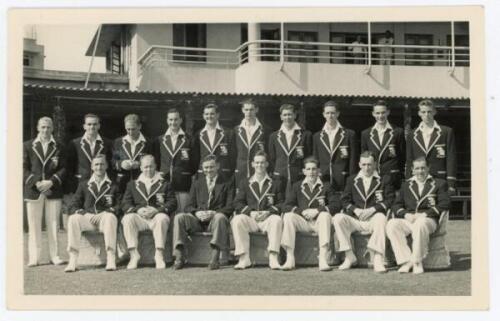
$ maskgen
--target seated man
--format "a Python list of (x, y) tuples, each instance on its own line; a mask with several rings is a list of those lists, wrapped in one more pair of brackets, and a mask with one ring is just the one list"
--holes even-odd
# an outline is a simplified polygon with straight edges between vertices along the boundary
[[(413, 274), (422, 274), (424, 270), (422, 262), (428, 252), (428, 248), (430, 236), (437, 228), (441, 213), (448, 210), (450, 206), (450, 198), (448, 192), (448, 185), (445, 180), (434, 178), (429, 174), (429, 167), (425, 157), (420, 157), (413, 160), (413, 177), (403, 183), (402, 187), (393, 207), (396, 218), (389, 221), (387, 225), (387, 235), (390, 241), (396, 258), (397, 264), (401, 266), (398, 272), (403, 273), (407, 273), (413, 268)], [(413, 240), (412, 249), (409, 248), (406, 237), (411, 234)]]
[(283, 220), (284, 224), (281, 245), (285, 248), (287, 255), (286, 261), (281, 268), (284, 270), (291, 270), (295, 268), (295, 258), (294, 253), (296, 232), (317, 232), (319, 241), (319, 267), (320, 271), (332, 270), (328, 263), (330, 252), (331, 224), (331, 214), (340, 211), (340, 203), (329, 183), (324, 183), (320, 180), (318, 162), (314, 157), (308, 157), (304, 162), (303, 174), (305, 175), (305, 179), (295, 183), (287, 194), (285, 203), (283, 209), (285, 213)]
[(68, 242), (69, 262), (64, 272), (74, 272), (77, 268), (77, 262), (80, 245), (81, 232), (85, 231), (93, 231), (97, 230), (104, 234), (104, 240), (107, 253), (106, 271), (116, 270), (116, 263), (115, 259), (117, 234), (117, 222), (116, 211), (114, 204), (117, 199), (118, 188), (107, 176), (106, 171), (108, 166), (105, 154), (99, 154), (91, 161), (91, 169), (93, 173), (90, 178), (79, 183), (76, 192), (73, 197), (70, 209), (71, 214), (68, 220)]
[(220, 165), (215, 155), (208, 155), (203, 160), (201, 165), (204, 175), (199, 177), (192, 185), (190, 191), (190, 196), (185, 213), (179, 213), (175, 216), (174, 221), (173, 241), (175, 258), (174, 269), (182, 269), (185, 262), (185, 246), (191, 233), (206, 230), (212, 233), (212, 237), (210, 244), (212, 250), (208, 267), (210, 270), (219, 269), (219, 260), (220, 250), (224, 250), (228, 249), (229, 243), (229, 222), (228, 218), (233, 211), (232, 205), (233, 195), (233, 187), (231, 183), (225, 181), (218, 173)]
[(348, 178), (345, 189), (342, 195), (342, 203), (346, 214), (342, 213), (337, 214), (333, 219), (334, 226), (339, 242), (339, 251), (345, 251), (345, 261), (339, 266), (339, 270), (346, 270), (355, 265), (357, 261), (351, 245), (351, 234), (356, 231), (372, 233), (367, 246), (373, 256), (373, 267), (375, 272), (386, 272), (384, 261), (386, 244), (385, 239), (385, 227), (387, 220), (385, 215), (392, 204), (394, 197), (394, 192), (391, 177), (387, 175), (381, 178), (375, 170), (376, 163), (373, 153), (369, 151), (366, 151), (361, 154), (359, 163), (360, 171), (359, 173)]
[(237, 214), (231, 222), (235, 245), (235, 255), (239, 256), (239, 263), (233, 268), (238, 269), (245, 269), (251, 265), (250, 254), (250, 232), (264, 231), (268, 236), (269, 265), (272, 270), (279, 269), (278, 257), (283, 228), (282, 221), (280, 216), (283, 199), (281, 183), (279, 180), (272, 180), (267, 173), (267, 169), (269, 165), (266, 153), (262, 151), (258, 151), (254, 156), (251, 164), (255, 174), (248, 179), (241, 179), (234, 203), (235, 210)]
[(141, 157), (140, 164), (141, 173), (137, 180), (132, 181), (128, 183), (122, 202), (122, 209), (125, 214), (122, 220), (124, 235), (130, 255), (130, 260), (126, 269), (136, 269), (140, 259), (140, 255), (137, 248), (139, 232), (145, 230), (152, 230), (156, 250), (155, 253), (155, 262), (157, 270), (165, 268), (165, 263), (163, 254), (169, 223), (170, 222), (169, 215), (173, 214), (177, 207), (177, 202), (173, 191), (169, 183), (165, 181), (160, 173), (156, 171), (156, 166), (154, 157), (148, 154)]

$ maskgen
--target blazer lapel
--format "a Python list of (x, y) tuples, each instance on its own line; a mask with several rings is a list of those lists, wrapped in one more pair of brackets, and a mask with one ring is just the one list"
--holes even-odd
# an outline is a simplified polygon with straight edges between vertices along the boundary
[(243, 127), (239, 126), (238, 129), (238, 135), (241, 141), (248, 150), (250, 149), (247, 139), (246, 132)]
[(129, 160), (133, 160), (133, 157), (131, 149), (131, 144), (124, 138), (122, 138), (122, 148), (123, 150), (127, 156)]
[(323, 185), (321, 184), (317, 184), (314, 188), (314, 189), (311, 194), (312, 195), (308, 205), (310, 208), (312, 205), (312, 204), (322, 192), (323, 190)]
[(200, 133), (200, 140), (202, 144), (206, 149), (209, 153), (209, 154), (213, 154), (213, 150), (210, 144), (207, 131), (206, 130), (201, 132)]
[(97, 155), (100, 154), (103, 148), (103, 142), (99, 140), (96, 140), (96, 143), (93, 156), (92, 158)]
[(50, 159), (57, 150), (57, 147), (55, 143), (54, 142), (50, 142), (48, 145), (47, 152), (46, 156), (45, 154), (44, 164)]
[(289, 149), (289, 153), (293, 152), (293, 151), (297, 146), (300, 142), (302, 135), (302, 131), (300, 130), (295, 130), (293, 135), (292, 137), (291, 144), (291, 148)]
[(133, 160), (135, 161), (138, 155), (140, 155), (142, 151), (145, 147), (146, 143), (143, 141), (141, 141), (136, 148), (135, 153), (133, 155), (132, 161)]
[(33, 151), (36, 155), (40, 161), (43, 165), (45, 164), (45, 160), (42, 146), (41, 142), (34, 142), (32, 146), (32, 149)]
[(90, 146), (86, 140), (82, 137), (80, 141), (80, 148), (89, 161), (90, 163), (92, 160), (92, 155), (91, 151)]
[(91, 193), (94, 198), (95, 201), (94, 202), (96, 203), (98, 198), (99, 190), (98, 192), (97, 184), (94, 182), (90, 182), (90, 180), (87, 184), (89, 192)]
[(254, 132), (250, 142), (250, 145), (248, 147), (249, 151), (251, 149), (263, 134), (263, 130), (262, 126), (259, 126), (257, 130)]
[(376, 129), (375, 126), (373, 126), (370, 132), (370, 139), (373, 145), (380, 151), (381, 149), (381, 142), (379, 141), (379, 137)]
[(136, 180), (136, 189), (139, 194), (143, 197), (145, 201), (149, 201), (149, 197), (147, 191), (147, 189), (144, 183), (138, 180)]
[(323, 129), (320, 133), (320, 140), (330, 156), (332, 155), (332, 150), (330, 146), (330, 143), (328, 135)]
[(428, 150), (427, 148), (427, 153), (429, 153), (432, 149), (436, 143), (437, 143), (441, 136), (441, 127), (437, 128), (435, 128), (432, 133), (431, 136), (429, 143)]
[(100, 191), (97, 187), (97, 184), (95, 183), (91, 184), (94, 186), (95, 194), (97, 196), (93, 196), (95, 197), (95, 204), (102, 198), (111, 187), (109, 182), (105, 182), (101, 187)]
[(420, 147), (422, 151), (426, 154), (428, 153), (427, 149), (425, 148), (425, 144), (421, 130), (418, 127), (418, 129), (414, 131), (413, 138), (414, 142)]
[(434, 191), (436, 183), (435, 182), (433, 179), (428, 179), (425, 183), (422, 192), (422, 194), (417, 204), (416, 208), (418, 208), (424, 200), (426, 200), (429, 195)]
[(212, 149), (212, 151), (215, 151), (224, 138), (224, 131), (220, 129), (216, 129), (216, 132), (214, 141), (214, 145)]
[(370, 186), (370, 187), (366, 196), (366, 199), (369, 199), (371, 196), (380, 185), (381, 181), (380, 178), (374, 176), (372, 179)]
[(361, 177), (359, 177), (355, 179), (355, 181), (354, 186), (358, 193), (365, 202), (367, 198), (365, 192), (363, 181)]
[(331, 155), (333, 158), (333, 155), (336, 151), (343, 141), (345, 136), (345, 131), (343, 128), (339, 128), (334, 140), (334, 147), (332, 150)]
[(411, 192), (414, 197), (417, 204), (416, 208), (417, 207), (418, 209), (418, 205), (420, 202), (420, 198), (418, 190), (418, 186), (416, 182), (412, 180), (409, 185), (409, 188)]
[(287, 156), (291, 155), (290, 154), (288, 147), (288, 146), (285, 133), (284, 133), (280, 130), (279, 130), (277, 135), (277, 139), (280, 145)]

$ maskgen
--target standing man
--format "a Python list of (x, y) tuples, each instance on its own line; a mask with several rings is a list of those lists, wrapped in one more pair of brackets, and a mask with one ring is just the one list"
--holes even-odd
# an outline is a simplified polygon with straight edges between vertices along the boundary
[(343, 191), (347, 177), (356, 173), (356, 164), (357, 152), (355, 135), (354, 131), (343, 127), (338, 120), (340, 113), (338, 104), (333, 101), (327, 101), (323, 107), (323, 116), (326, 121), (322, 130), (314, 134), (313, 141), (313, 155), (319, 162), (322, 180), (329, 183), (334, 190), (339, 193)]
[(364, 44), (361, 39), (361, 35), (357, 35), (355, 41), (350, 44), (353, 45), (348, 48), (351, 52), (354, 59), (353, 58), (353, 63), (356, 64), (366, 64), (366, 58), (365, 60), (366, 52), (366, 47), (362, 46)]
[(104, 154), (109, 165), (111, 164), (112, 156), (112, 142), (109, 140), (100, 136), (99, 132), (100, 126), (100, 118), (94, 114), (86, 114), (84, 117), (84, 123), (83, 127), (85, 131), (84, 135), (71, 141), (69, 145), (68, 158), (68, 166), (72, 175), (73, 175), (77, 178), (78, 182), (89, 179), (92, 173), (91, 170), (91, 162), (94, 157), (99, 154)]
[(188, 201), (189, 197), (189, 191), (191, 184), (192, 176), (196, 171), (196, 167), (193, 162), (193, 152), (191, 148), (192, 140), (181, 128), (182, 120), (180, 113), (177, 109), (172, 108), (167, 111), (167, 131), (156, 139), (154, 143), (154, 151), (155, 157), (160, 166), (160, 171), (164, 177), (170, 184), (175, 193), (178, 205), (177, 212), (183, 212)]
[(140, 159), (143, 155), (151, 153), (151, 144), (146, 139), (141, 132), (141, 122), (139, 116), (135, 114), (130, 114), (125, 117), (124, 122), (125, 128), (127, 135), (119, 138), (114, 141), (113, 150), (113, 165), (117, 175), (116, 181), (119, 188), (119, 193), (124, 193), (127, 183), (136, 179), (140, 174)]
[(116, 270), (117, 216), (116, 218), (117, 208), (118, 187), (107, 176), (106, 171), (108, 166), (105, 155), (99, 154), (92, 160), (91, 165), (93, 173), (90, 179), (83, 181), (79, 184), (76, 192), (73, 196), (68, 223), (68, 244), (69, 262), (64, 272), (72, 272), (76, 271), (80, 244), (81, 233), (85, 231), (98, 231), (104, 233), (104, 240), (107, 253), (106, 268), (107, 271)]
[(410, 179), (413, 161), (418, 158), (422, 157), (426, 158), (430, 173), (433, 177), (447, 180), (450, 195), (455, 193), (457, 163), (456, 162), (456, 154), (455, 139), (453, 130), (446, 126), (439, 125), (434, 119), (436, 112), (435, 106), (431, 100), (422, 100), (418, 106), (419, 109), (418, 114), (422, 121), (418, 127), (409, 133), (406, 154), (406, 177)]
[(337, 214), (333, 219), (333, 224), (339, 240), (339, 251), (345, 251), (345, 261), (339, 266), (339, 270), (347, 270), (356, 264), (356, 256), (354, 255), (351, 243), (351, 234), (356, 231), (361, 232), (369, 232), (371, 235), (367, 247), (373, 257), (373, 267), (375, 272), (386, 272), (384, 264), (385, 250), (386, 246), (385, 237), (386, 215), (394, 199), (394, 191), (391, 181), (390, 176), (379, 176), (375, 169), (376, 164), (374, 155), (370, 151), (366, 151), (361, 154), (359, 163), (360, 171), (359, 173), (348, 178), (346, 186), (342, 196), (342, 203), (346, 214), (342, 213)]
[(257, 114), (259, 109), (255, 102), (251, 98), (242, 102), (242, 112), (245, 116), (240, 125), (236, 126), (234, 130), (235, 136), (234, 141), (235, 145), (234, 149), (236, 154), (235, 182), (239, 182), (245, 179), (249, 179), (253, 174), (254, 170), (251, 163), (255, 154), (260, 151), (265, 151), (265, 145), (267, 141), (269, 133), (263, 126), (257, 118)]
[(287, 191), (291, 188), (293, 184), (301, 179), (301, 171), (303, 167), (303, 161), (305, 157), (311, 155), (312, 135), (309, 131), (302, 128), (296, 123), (297, 112), (294, 105), (289, 104), (283, 104), (280, 108), (280, 115), (282, 123), (281, 128), (270, 135), (269, 142), (269, 158), (274, 177), (282, 180), (283, 186)]
[(207, 155), (213, 155), (217, 157), (220, 168), (221, 174), (226, 180), (233, 176), (235, 157), (234, 152), (231, 147), (233, 146), (233, 135), (232, 131), (224, 128), (219, 124), (220, 113), (216, 104), (210, 103), (204, 107), (203, 113), (203, 117), (206, 123), (204, 128), (197, 132), (194, 138), (193, 152), (195, 153), (195, 162), (199, 168), (198, 173), (202, 174), (202, 166), (201, 162)]
[[(389, 221), (387, 225), (387, 235), (391, 243), (396, 259), (398, 265), (400, 265), (398, 272), (403, 273), (407, 273), (413, 268), (413, 274), (422, 274), (424, 270), (422, 262), (428, 252), (430, 236), (437, 228), (440, 216), (445, 211), (449, 210), (450, 202), (447, 183), (446, 181), (438, 178), (433, 178), (429, 173), (429, 166), (425, 157), (420, 157), (412, 161), (414, 177), (403, 183), (401, 191), (396, 200), (393, 209), (396, 218)], [(412, 249), (408, 246), (407, 239), (408, 234), (412, 236)]]
[(177, 205), (175, 195), (169, 183), (163, 179), (162, 175), (156, 171), (156, 164), (153, 155), (146, 154), (141, 158), (140, 163), (141, 173), (137, 180), (128, 182), (125, 194), (122, 201), (122, 209), (125, 214), (122, 220), (125, 238), (130, 255), (130, 260), (126, 269), (136, 269), (140, 259), (140, 255), (137, 248), (138, 242), (139, 232), (145, 230), (152, 230), (156, 249), (155, 254), (155, 262), (157, 270), (165, 268), (164, 251), (168, 228), (170, 221), (169, 216), (175, 212)]
[(382, 46), (379, 47), (380, 53), (380, 64), (383, 65), (389, 65), (391, 64), (392, 56), (392, 47), (390, 46), (394, 45), (394, 39), (391, 31), (387, 30), (382, 38), (379, 39), (378, 44)]
[(24, 142), (23, 147), (23, 168), (24, 198), (26, 202), (28, 225), (29, 230), (28, 249), (29, 258), (27, 266), (35, 266), (40, 263), (42, 246), (42, 217), (45, 209), (45, 217), (48, 239), (48, 243), (51, 262), (56, 266), (63, 263), (58, 254), (58, 244), (57, 235), (63, 195), (62, 184), (66, 171), (65, 157), (62, 146), (56, 142), (53, 136), (53, 123), (51, 118), (43, 117), (38, 120), (37, 126), (38, 134), (35, 139)]
[(294, 184), (291, 190), (287, 194), (285, 203), (283, 207), (284, 214), (283, 221), (284, 224), (281, 245), (286, 249), (286, 261), (282, 267), (283, 270), (291, 270), (295, 268), (295, 258), (294, 254), (295, 246), (296, 232), (315, 232), (318, 234), (319, 246), (319, 267), (320, 271), (332, 270), (328, 263), (330, 251), (331, 227), (332, 223), (331, 219), (332, 215), (339, 212), (341, 208), (340, 203), (334, 192), (330, 187), (328, 183), (324, 183), (320, 180), (318, 162), (314, 157), (308, 157), (304, 162), (303, 174), (305, 175), (305, 179)]
[(371, 127), (364, 130), (361, 135), (361, 152), (368, 151), (373, 153), (376, 163), (376, 170), (381, 177), (388, 175), (391, 177), (391, 182), (396, 190), (400, 188), (403, 175), (406, 152), (404, 132), (402, 128), (396, 127), (388, 122), (388, 118), (390, 111), (385, 101), (379, 100), (373, 106), (372, 115), (375, 119), (376, 123)]
[(175, 258), (174, 269), (182, 269), (185, 263), (185, 246), (189, 238), (189, 234), (200, 231), (206, 230), (212, 233), (212, 238), (210, 241), (211, 252), (210, 261), (208, 268), (211, 270), (219, 269), (219, 259), (220, 251), (228, 249), (229, 245), (229, 218), (233, 211), (232, 203), (234, 190), (232, 183), (225, 180), (219, 174), (219, 170), (220, 166), (216, 155), (208, 155), (202, 160), (203, 177), (201, 174), (191, 187), (189, 202), (184, 213), (177, 214), (174, 218), (174, 231), (173, 235), (174, 241), (174, 254)]
[(272, 180), (269, 176), (267, 172), (268, 165), (267, 156), (263, 151), (257, 151), (253, 157), (252, 166), (255, 172), (251, 178), (241, 180), (237, 192), (234, 203), (236, 215), (231, 222), (235, 245), (235, 255), (240, 257), (238, 263), (234, 268), (237, 269), (244, 269), (251, 266), (250, 249), (250, 232), (254, 232), (261, 231), (266, 233), (268, 237), (269, 267), (274, 270), (279, 269), (278, 257), (282, 235), (283, 225), (280, 215), (283, 198), (281, 183), (279, 180)]

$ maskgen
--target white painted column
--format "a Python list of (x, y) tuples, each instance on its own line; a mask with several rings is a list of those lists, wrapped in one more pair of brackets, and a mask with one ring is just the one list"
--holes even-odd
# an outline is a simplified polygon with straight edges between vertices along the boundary
[[(260, 25), (257, 23), (248, 23), (248, 42), (257, 41), (255, 40), (260, 40)], [(260, 61), (259, 57), (254, 56), (260, 53), (258, 50), (260, 46), (257, 44), (250, 44), (248, 47), (248, 60), (249, 62)]]

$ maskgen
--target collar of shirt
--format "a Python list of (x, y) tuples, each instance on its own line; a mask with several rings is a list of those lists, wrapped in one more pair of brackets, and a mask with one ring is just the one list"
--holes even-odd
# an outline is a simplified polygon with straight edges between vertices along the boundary
[(301, 130), (301, 127), (295, 122), (293, 127), (291, 129), (287, 129), (284, 124), (281, 125), (280, 130), (286, 134), (292, 134), (297, 130)]
[(142, 133), (141, 132), (138, 139), (134, 141), (129, 134), (123, 137), (123, 139), (127, 141), (132, 145), (136, 145), (141, 142), (146, 142), (146, 140)]
[(419, 181), (416, 176), (412, 176), (408, 181), (415, 181), (417, 183), (425, 184), (428, 180), (432, 180), (433, 179), (432, 175), (428, 174), (424, 181), (422, 182)]
[[(95, 139), (94, 143), (97, 141), (101, 141), (101, 142), (103, 141), (101, 136), (99, 135), (101, 134), (97, 134), (96, 141)], [(87, 135), (84, 135), (83, 138), (86, 141), (91, 145), (92, 144), (90, 140), (88, 139)]]
[(337, 132), (338, 132), (340, 128), (344, 128), (343, 127), (340, 122), (337, 122), (337, 126), (335, 128), (331, 128), (328, 123), (325, 123), (325, 124), (322, 130), (328, 133), (333, 133), (333, 136), (335, 136)]
[(360, 170), (360, 173), (359, 171), (355, 178), (357, 179), (360, 178), (364, 178), (362, 179), (367, 178), (375, 177), (379, 179), (380, 179), (380, 176), (377, 171), (374, 171), (372, 175), (373, 176), (366, 177), (368, 176), (363, 175), (363, 174)]
[(270, 176), (266, 173), (266, 174), (262, 180), (260, 182), (257, 178), (256, 174), (255, 174), (249, 179), (249, 183), (251, 184), (257, 182), (259, 185), (259, 189), (262, 190), (262, 187), (264, 183), (268, 180), (271, 180)]
[(440, 129), (440, 127), (436, 121), (434, 121), (433, 127), (429, 129), (424, 123), (425, 122), (422, 122), (419, 124), (418, 129), (423, 132), (427, 131), (431, 132), (435, 129)]
[(314, 184), (311, 185), (308, 181), (307, 178), (303, 180), (302, 184), (300, 185), (305, 186), (307, 184), (308, 184), (311, 190), (315, 190), (313, 189), (319, 184), (321, 186), (323, 186), (323, 183), (319, 177), (318, 177), (314, 183)]
[(185, 132), (181, 129), (183, 128), (179, 128), (178, 132), (175, 134), (174, 135), (171, 128), (168, 128), (165, 134), (165, 136), (172, 136), (185, 135)]
[[(214, 129), (209, 128), (208, 125), (205, 125), (201, 132), (210, 131), (210, 130), (214, 130)], [(222, 128), (219, 123), (218, 121), (215, 127), (215, 131), (216, 130), (219, 129), (217, 130), (222, 130)]]
[(140, 174), (137, 180), (144, 183), (147, 186), (151, 186), (157, 182), (158, 181), (162, 179), (160, 172), (156, 172), (154, 176), (150, 178), (146, 177), (143, 173)]
[(261, 124), (257, 118), (256, 117), (255, 123), (254, 125), (250, 125), (244, 120), (246, 119), (243, 119), (239, 126), (243, 128), (257, 128), (261, 126)]
[(218, 177), (218, 175), (215, 176), (211, 178), (211, 183), (209, 178), (210, 177), (206, 176), (206, 180), (207, 186), (209, 190), (210, 191), (215, 185), (215, 183)]
[[(34, 144), (38, 142), (42, 143), (40, 144), (45, 144), (42, 141), (41, 136), (39, 133), (33, 143)], [(48, 143), (54, 143), (55, 145), (55, 140), (52, 134)]]
[(96, 186), (97, 184), (99, 190), (101, 189), (102, 185), (106, 182), (111, 183), (111, 181), (108, 176), (109, 175), (105, 174), (104, 179), (103, 179), (99, 182), (97, 181), (96, 176), (95, 174), (92, 174), (91, 178), (89, 180), (89, 184), (92, 183), (96, 183)]
[(373, 126), (373, 130), (375, 130), (379, 132), (385, 133), (386, 130), (389, 129), (393, 130), (393, 128), (391, 124), (388, 121), (386, 122), (384, 127), (380, 127), (377, 123)]

